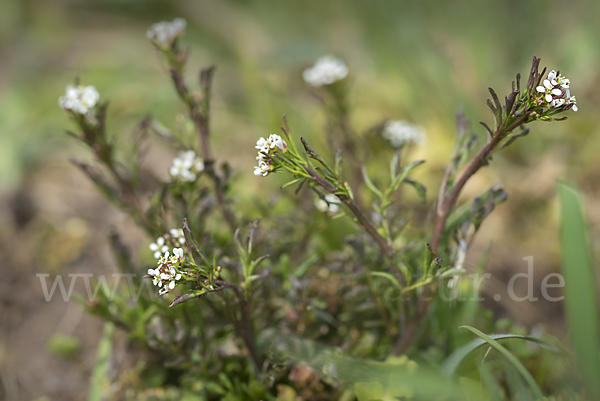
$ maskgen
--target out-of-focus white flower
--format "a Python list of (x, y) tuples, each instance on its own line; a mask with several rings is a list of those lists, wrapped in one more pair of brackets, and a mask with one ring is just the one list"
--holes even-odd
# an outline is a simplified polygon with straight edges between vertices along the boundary
[(151, 40), (159, 47), (163, 49), (167, 49), (171, 47), (175, 39), (183, 35), (187, 24), (186, 20), (182, 18), (176, 18), (171, 22), (163, 21), (152, 25), (147, 31), (146, 36)]
[(82, 115), (93, 115), (93, 108), (98, 102), (99, 98), (99, 94), (94, 86), (80, 86), (68, 85), (66, 89), (65, 95), (59, 98), (59, 103), (62, 108), (66, 110), (71, 110)]
[(303, 71), (303, 80), (312, 86), (317, 87), (324, 85), (329, 85), (337, 81), (344, 79), (348, 74), (348, 69), (343, 60), (331, 55), (327, 55), (318, 59), (316, 63), (310, 68)]
[(165, 243), (165, 239), (164, 237), (160, 237), (158, 238), (157, 238), (156, 242), (149, 245), (149, 249), (154, 252), (154, 257), (155, 259), (159, 259), (163, 253), (168, 252), (169, 248)]
[(329, 208), (329, 207), (328, 203), (324, 200), (320, 198), (319, 198), (315, 200), (315, 206), (317, 209), (319, 211), (323, 213), (327, 212)]
[(549, 108), (557, 108), (569, 106), (573, 111), (577, 111), (576, 98), (570, 94), (570, 80), (561, 75), (553, 69), (548, 74), (547, 78), (542, 81), (542, 85), (537, 86), (535, 90), (539, 93), (539, 97), (536, 100), (537, 105), (540, 106), (546, 103)]
[(186, 151), (180, 151), (177, 157), (173, 160), (173, 164), (169, 171), (170, 175), (175, 179), (179, 179), (185, 182), (193, 182), (197, 179), (197, 175), (204, 170), (204, 163), (202, 159), (198, 158), (193, 150)]
[(398, 121), (390, 120), (386, 122), (382, 135), (384, 138), (388, 139), (392, 145), (392, 146), (397, 148), (402, 146), (406, 143), (413, 143), (417, 145), (424, 145), (426, 142), (426, 136), (424, 128), (405, 121)]
[(337, 204), (341, 203), (340, 199), (335, 195), (331, 193), (330, 193), (325, 196), (325, 200), (330, 203), (337, 203)]
[(182, 229), (178, 228), (174, 228), (169, 231), (169, 232), (172, 238), (176, 239), (180, 244), (185, 244), (185, 237)]
[(278, 134), (272, 134), (266, 139), (262, 137), (258, 139), (254, 148), (258, 149), (258, 157), (257, 155), (258, 166), (254, 166), (254, 175), (259, 176), (266, 176), (269, 172), (273, 171), (273, 162), (269, 156), (277, 152), (278, 151), (283, 152), (287, 151), (287, 145), (283, 139)]
[(332, 215), (338, 213), (341, 208), (337, 205), (341, 203), (340, 199), (335, 195), (330, 193), (326, 195), (324, 199), (319, 198), (315, 200), (315, 206), (320, 212), (324, 213), (328, 213)]

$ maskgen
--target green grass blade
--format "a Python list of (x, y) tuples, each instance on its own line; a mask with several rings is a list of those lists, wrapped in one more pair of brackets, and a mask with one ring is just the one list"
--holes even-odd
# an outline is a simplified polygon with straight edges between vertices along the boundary
[(112, 339), (114, 331), (114, 325), (110, 322), (105, 322), (103, 333), (98, 346), (96, 361), (92, 374), (90, 386), (88, 394), (87, 401), (101, 401), (105, 399), (106, 395), (104, 390), (106, 387), (105, 381), (107, 376), (112, 346)]
[[(488, 342), (482, 338), (478, 338), (453, 352), (444, 362), (442, 366), (442, 371), (449, 376), (453, 375), (460, 364), (470, 353), (484, 345)], [(541, 347), (555, 352), (559, 351), (557, 347), (552, 344), (538, 338), (528, 336), (509, 334), (491, 334), (487, 336), (494, 340), (518, 339), (533, 342)]]
[(518, 359), (514, 355), (498, 342), (489, 336), (478, 330), (470, 326), (462, 326), (459, 328), (464, 328), (469, 330), (487, 342), (491, 346), (502, 354), (515, 368), (523, 377), (533, 392), (537, 400), (542, 401), (544, 397), (542, 392), (534, 378)]
[(600, 399), (600, 338), (598, 326), (598, 317), (595, 272), (591, 252), (580, 192), (573, 186), (566, 183), (558, 183), (558, 193), (560, 202), (561, 224), (560, 235), (562, 250), (562, 268), (565, 281), (565, 305), (569, 326), (570, 337), (576, 353), (580, 370), (589, 390), (596, 399)]

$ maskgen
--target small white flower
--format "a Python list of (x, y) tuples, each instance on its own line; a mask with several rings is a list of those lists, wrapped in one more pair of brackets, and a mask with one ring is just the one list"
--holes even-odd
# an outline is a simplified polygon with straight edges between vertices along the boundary
[(175, 39), (183, 35), (187, 24), (186, 20), (181, 18), (177, 18), (170, 22), (163, 21), (152, 25), (147, 31), (146, 36), (151, 40), (159, 47), (163, 49), (167, 49), (171, 47)]
[(342, 60), (332, 55), (328, 55), (320, 58), (317, 61), (311, 68), (306, 69), (303, 73), (303, 80), (312, 86), (317, 87), (325, 85), (329, 85), (337, 81), (344, 79), (348, 74), (348, 68)]
[(254, 167), (254, 175), (258, 176), (263, 175), (261, 176), (265, 176), (271, 171), (268, 165), (264, 162), (260, 162), (259, 165)]
[(187, 151), (179, 151), (178, 157), (174, 158), (173, 163), (169, 170), (170, 175), (175, 179), (179, 179), (185, 182), (194, 182), (197, 178), (197, 174), (203, 171), (205, 166), (203, 160), (197, 157), (195, 152), (192, 149)]
[(325, 200), (330, 203), (341, 203), (340, 199), (334, 194), (330, 193), (325, 196)]
[(174, 255), (178, 257), (179, 259), (183, 259), (184, 255), (183, 249), (181, 248), (174, 248), (173, 251)]
[(94, 86), (76, 86), (70, 85), (66, 87), (65, 95), (59, 98), (59, 103), (62, 108), (66, 110), (71, 110), (82, 115), (93, 115), (93, 108), (98, 102), (99, 98), (99, 94)]
[(168, 251), (169, 247), (165, 244), (165, 240), (164, 237), (160, 237), (158, 238), (157, 238), (156, 242), (149, 245), (149, 249), (154, 252), (154, 258), (156, 259), (160, 258), (163, 253)]
[(323, 213), (327, 212), (329, 207), (328, 203), (324, 200), (320, 198), (319, 198), (315, 200), (315, 206), (317, 209), (319, 211)]
[(287, 145), (283, 139), (278, 134), (271, 134), (267, 140), (263, 136), (257, 140), (255, 147), (258, 151), (257, 160), (259, 165), (254, 167), (254, 174), (257, 176), (266, 176), (269, 172), (273, 171), (273, 162), (268, 156), (278, 151), (283, 152), (287, 152)]
[(407, 143), (413, 143), (417, 145), (424, 145), (426, 142), (426, 137), (425, 130), (421, 127), (405, 121), (398, 121), (390, 120), (386, 122), (382, 135), (384, 138), (388, 139), (393, 147), (400, 147)]
[(570, 80), (561, 75), (553, 69), (548, 74), (547, 78), (542, 81), (542, 85), (536, 86), (536, 90), (542, 97), (536, 99), (537, 105), (543, 105), (544, 101), (547, 103), (549, 108), (558, 108), (570, 105), (572, 110), (577, 111), (576, 101), (574, 96), (571, 96), (570, 89)]
[(170, 234), (172, 238), (176, 239), (179, 244), (185, 244), (185, 235), (184, 237), (183, 229), (174, 228), (170, 230)]
[(338, 205), (342, 201), (335, 195), (330, 193), (325, 196), (325, 200), (320, 198), (315, 200), (315, 206), (320, 212), (324, 213), (328, 213), (332, 215), (338, 213), (340, 209)]

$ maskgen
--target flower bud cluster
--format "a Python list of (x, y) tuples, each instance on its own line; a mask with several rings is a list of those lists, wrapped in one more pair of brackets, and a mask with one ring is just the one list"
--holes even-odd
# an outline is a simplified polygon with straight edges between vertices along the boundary
[(171, 176), (175, 179), (179, 179), (185, 182), (194, 182), (197, 178), (197, 174), (201, 173), (205, 168), (203, 160), (195, 155), (197, 154), (192, 150), (178, 152), (180, 154), (173, 160), (173, 164), (169, 171)]
[(182, 245), (186, 242), (184, 237), (183, 230), (178, 228), (174, 228), (169, 231), (169, 233), (157, 238), (156, 242), (149, 244), (149, 249), (154, 252), (154, 258), (159, 259), (163, 254), (168, 253), (169, 249), (169, 242), (174, 246)]
[(337, 196), (333, 194), (327, 194), (324, 199), (319, 198), (315, 200), (315, 206), (319, 211), (323, 213), (335, 214), (340, 211), (338, 206), (341, 202)]
[(162, 295), (175, 288), (177, 281), (182, 280), (182, 275), (178, 268), (184, 259), (183, 248), (173, 248), (173, 256), (169, 256), (168, 250), (157, 262), (158, 266), (156, 269), (148, 269), (148, 273), (153, 279), (153, 285), (160, 287), (159, 294)]
[(99, 98), (99, 94), (94, 86), (78, 86), (71, 85), (67, 86), (65, 95), (59, 98), (59, 103), (62, 108), (66, 110), (72, 110), (72, 111), (82, 115), (93, 115), (93, 108), (98, 102)]
[(535, 87), (538, 94), (535, 100), (537, 105), (540, 106), (546, 103), (549, 108), (557, 108), (569, 106), (575, 111), (577, 111), (576, 100), (575, 96), (571, 96), (569, 87), (570, 85), (570, 81), (558, 72), (551, 70), (548, 75), (547, 78), (542, 81), (542, 85)]
[(348, 68), (342, 60), (332, 55), (329, 55), (319, 58), (313, 67), (306, 69), (303, 73), (303, 80), (312, 86), (316, 87), (333, 84), (335, 82), (344, 79), (348, 74)]
[(284, 152), (287, 151), (287, 145), (279, 135), (273, 134), (266, 139), (262, 136), (257, 142), (255, 148), (258, 149), (258, 155), (256, 159), (258, 160), (258, 166), (254, 166), (254, 174), (257, 176), (266, 176), (270, 172), (274, 170), (274, 162), (271, 156), (278, 151)]
[(405, 121), (400, 121), (388, 120), (385, 125), (382, 136), (390, 141), (393, 147), (400, 147), (407, 143), (413, 143), (417, 145), (422, 145), (426, 143), (426, 136), (423, 128)]
[(163, 21), (152, 25), (147, 31), (146, 35), (148, 39), (152, 40), (160, 49), (169, 49), (177, 38), (183, 35), (187, 24), (186, 20), (182, 18), (176, 18), (171, 22)]

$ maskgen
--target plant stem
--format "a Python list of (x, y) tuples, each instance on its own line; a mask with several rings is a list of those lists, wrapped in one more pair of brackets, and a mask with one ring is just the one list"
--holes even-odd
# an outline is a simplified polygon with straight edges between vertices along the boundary
[[(387, 241), (382, 237), (357, 204), (349, 197), (338, 193), (338, 198), (351, 210), (359, 222), (376, 242), (385, 255), (391, 260), (394, 254), (394, 251)], [(304, 166), (305, 171), (309, 174), (311, 180), (316, 182), (329, 192), (335, 194), (337, 188), (333, 187), (331, 184), (321, 177), (309, 166)]]
[(226, 221), (231, 230), (235, 232), (237, 225), (235, 216), (228, 206), (221, 178), (218, 174), (214, 167), (215, 161), (212, 156), (209, 139), (210, 135), (209, 119), (210, 111), (210, 98), (214, 68), (212, 67), (201, 71), (201, 83), (203, 91), (203, 98), (200, 104), (192, 98), (186, 85), (180, 70), (175, 67), (171, 67), (171, 77), (177, 91), (181, 99), (188, 105), (190, 117), (194, 124), (199, 134), (201, 146), (202, 157), (204, 161), (205, 169), (206, 174), (210, 177), (213, 182), (216, 196), (219, 206)]
[[(434, 254), (437, 254), (440, 243), (443, 237), (446, 222), (462, 190), (470, 178), (482, 167), (488, 164), (488, 160), (494, 150), (505, 137), (513, 130), (527, 120), (527, 113), (518, 118), (509, 126), (505, 128), (507, 124), (503, 124), (496, 129), (492, 134), (492, 138), (473, 160), (465, 170), (449, 195), (445, 195), (450, 166), (443, 179), (436, 209), (436, 218), (431, 245), (431, 249)], [(426, 313), (428, 304), (431, 299), (431, 291), (429, 286), (424, 288), (419, 300), (416, 312), (394, 350), (394, 354), (398, 355), (404, 352), (410, 344), (422, 319)]]
[(250, 316), (250, 310), (242, 290), (234, 284), (227, 281), (220, 280), (216, 280), (215, 284), (232, 289), (235, 293), (239, 303), (240, 309), (240, 322), (233, 322), (239, 337), (243, 340), (254, 363), (258, 370), (262, 365), (261, 359), (258, 354), (255, 343), (254, 332)]

